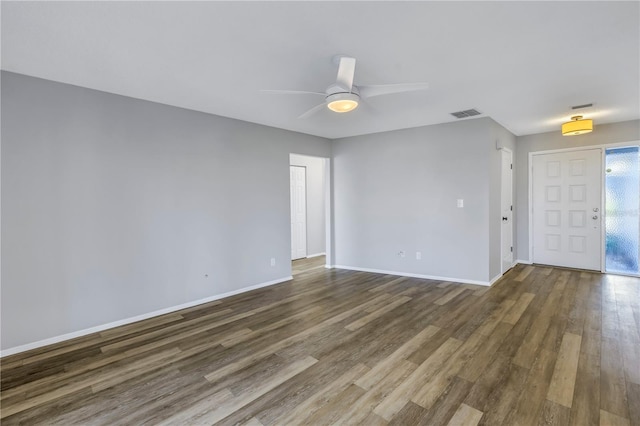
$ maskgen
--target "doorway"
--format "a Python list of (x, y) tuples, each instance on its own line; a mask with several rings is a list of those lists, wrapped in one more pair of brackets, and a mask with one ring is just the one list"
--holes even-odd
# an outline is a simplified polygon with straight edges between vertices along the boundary
[(531, 168), (532, 184), (532, 237), (533, 263), (600, 271), (602, 267), (602, 160), (603, 151), (600, 147), (588, 149), (557, 152), (532, 154)]
[(326, 158), (295, 154), (290, 154), (290, 163), (291, 241), (292, 272), (295, 274), (310, 268), (330, 267), (330, 240), (331, 236), (330, 227), (330, 160)]

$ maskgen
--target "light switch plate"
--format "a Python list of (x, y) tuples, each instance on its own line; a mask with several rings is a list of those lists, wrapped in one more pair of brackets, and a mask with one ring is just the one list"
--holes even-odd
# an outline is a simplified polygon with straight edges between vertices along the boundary
[(462, 199), (457, 199), (457, 207), (459, 208), (463, 208), (464, 206), (464, 200)]

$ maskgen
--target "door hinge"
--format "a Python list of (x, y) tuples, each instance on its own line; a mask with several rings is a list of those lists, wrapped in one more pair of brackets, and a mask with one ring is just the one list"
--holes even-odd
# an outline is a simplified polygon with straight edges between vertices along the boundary
[(513, 164), (510, 164), (510, 169), (513, 169)]
[(510, 206), (510, 210), (513, 211), (513, 206)]
[(513, 247), (510, 247), (510, 252), (513, 252)]

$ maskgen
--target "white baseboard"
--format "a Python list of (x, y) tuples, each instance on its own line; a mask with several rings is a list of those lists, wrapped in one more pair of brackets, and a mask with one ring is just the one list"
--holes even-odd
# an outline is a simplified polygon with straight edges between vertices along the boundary
[(517, 258), (516, 263), (519, 263), (529, 265), (533, 264), (533, 262), (529, 260), (526, 260), (518, 259)]
[(503, 275), (504, 274), (500, 273), (491, 280), (488, 284), (490, 286), (491, 286), (500, 279), (501, 279)]
[(381, 270), (368, 268), (363, 268), (350, 266), (338, 265), (334, 265), (334, 268), (344, 269), (358, 271), (384, 274), (426, 279), (443, 281), (458, 282), (456, 283), (470, 284), (486, 286), (490, 286), (492, 282), (465, 279), (418, 274), (404, 272), (394, 271)]
[(62, 335), (53, 337), (0, 351), (0, 358), (37, 348), (57, 343), (120, 326), (162, 315), (232, 296), (238, 294), (292, 280), (292, 276), (286, 277), (266, 282), (201, 299), (147, 313), (133, 317), (128, 318), (69, 333)]
[(317, 253), (309, 255), (307, 255), (307, 258), (312, 258), (321, 256), (325, 256), (327, 254), (324, 252), (320, 252), (322, 253)]

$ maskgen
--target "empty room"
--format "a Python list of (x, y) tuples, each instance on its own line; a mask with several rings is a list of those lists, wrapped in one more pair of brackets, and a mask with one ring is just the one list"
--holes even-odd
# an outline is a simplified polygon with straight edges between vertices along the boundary
[(0, 2), (1, 69), (0, 150), (0, 424), (5, 425), (579, 425), (640, 425), (640, 1), (411, 1), (4, 1)]

